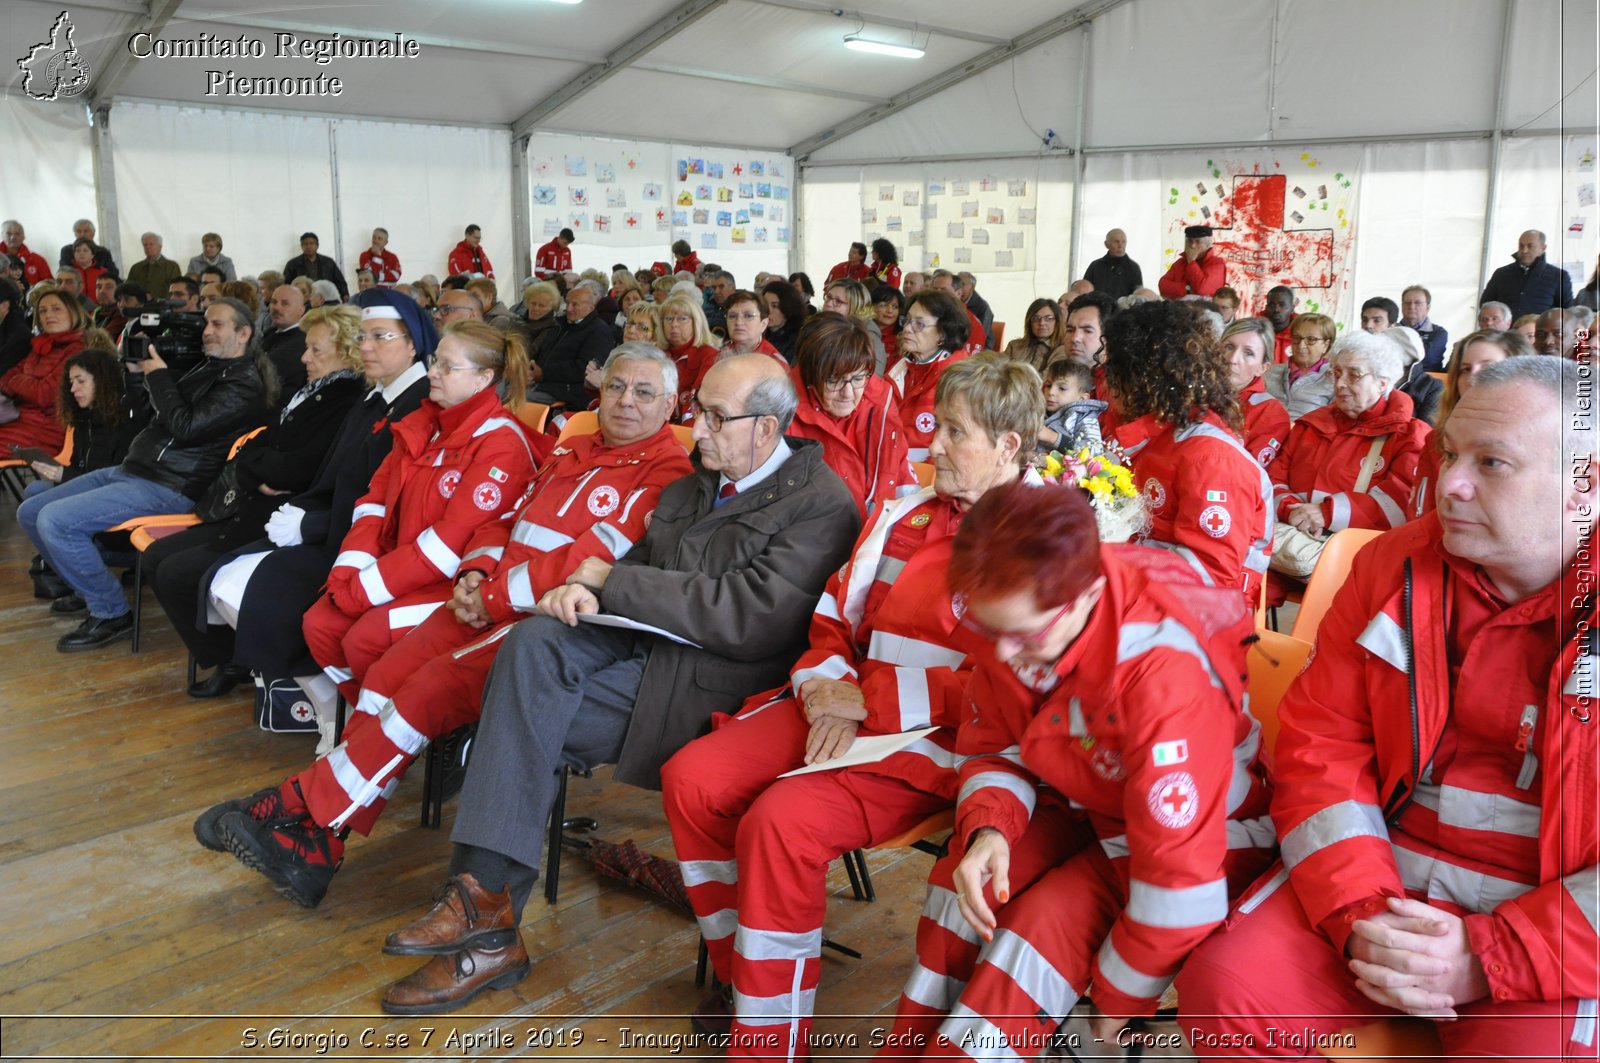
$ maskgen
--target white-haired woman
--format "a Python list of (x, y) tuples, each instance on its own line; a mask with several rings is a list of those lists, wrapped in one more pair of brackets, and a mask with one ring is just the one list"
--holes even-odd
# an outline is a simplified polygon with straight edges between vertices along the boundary
[[(1404, 373), (1403, 358), (1395, 342), (1381, 335), (1353, 331), (1341, 336), (1334, 346), (1329, 374), (1334, 386), (1334, 401), (1299, 418), (1269, 471), (1277, 520), (1272, 569), (1298, 579), (1308, 578), (1328, 534), (1347, 528), (1390, 529), (1403, 523), (1428, 425), (1414, 417), (1411, 398), (1396, 387)], [(1282, 591), (1269, 592), (1269, 601), (1281, 600)]]

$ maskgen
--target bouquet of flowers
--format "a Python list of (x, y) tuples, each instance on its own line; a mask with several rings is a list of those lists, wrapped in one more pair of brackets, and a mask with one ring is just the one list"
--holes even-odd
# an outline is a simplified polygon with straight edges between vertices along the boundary
[(1148, 519), (1143, 497), (1136, 487), (1125, 454), (1113, 443), (1106, 442), (1094, 449), (1086, 447), (1068, 455), (1054, 450), (1043, 457), (1037, 471), (1047, 483), (1074, 484), (1086, 492), (1095, 511), (1102, 542), (1127, 542), (1147, 529)]

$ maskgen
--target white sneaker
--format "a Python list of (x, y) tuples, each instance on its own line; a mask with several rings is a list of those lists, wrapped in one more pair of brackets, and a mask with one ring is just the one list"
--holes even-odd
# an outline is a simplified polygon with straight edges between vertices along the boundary
[(329, 753), (336, 747), (335, 734), (335, 721), (331, 719), (319, 719), (317, 723), (319, 735), (319, 741), (315, 751), (315, 756), (320, 757)]

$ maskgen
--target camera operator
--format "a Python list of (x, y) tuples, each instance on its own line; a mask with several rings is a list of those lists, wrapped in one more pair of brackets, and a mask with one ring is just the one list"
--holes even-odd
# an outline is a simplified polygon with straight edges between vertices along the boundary
[(181, 376), (169, 368), (158, 347), (146, 339), (137, 369), (143, 377), (152, 414), (150, 423), (139, 433), (122, 465), (91, 472), (20, 505), (17, 519), (46, 562), (85, 602), (89, 613), (80, 626), (57, 641), (58, 651), (71, 652), (107, 645), (131, 634), (132, 616), (119, 579), (108, 570), (93, 536), (131, 517), (190, 512), (225, 461), (228, 450), (240, 434), (263, 423), (277, 383), (269, 364), (258, 356), (252, 314), (242, 302), (224, 298), (207, 309), (202, 340), (205, 361)]

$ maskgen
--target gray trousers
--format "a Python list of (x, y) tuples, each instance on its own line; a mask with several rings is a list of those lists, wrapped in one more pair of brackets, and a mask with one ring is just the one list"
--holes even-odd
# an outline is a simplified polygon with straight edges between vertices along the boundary
[(545, 846), (547, 824), (557, 789), (556, 773), (564, 762), (589, 767), (615, 762), (620, 754), (649, 654), (647, 641), (624, 631), (581, 624), (573, 629), (552, 618), (537, 616), (514, 625), (495, 657), (485, 688), (481, 716), (451, 838), (455, 845), (451, 873), (471, 871), (487, 889), (509, 888), (518, 918), (537, 878)]

